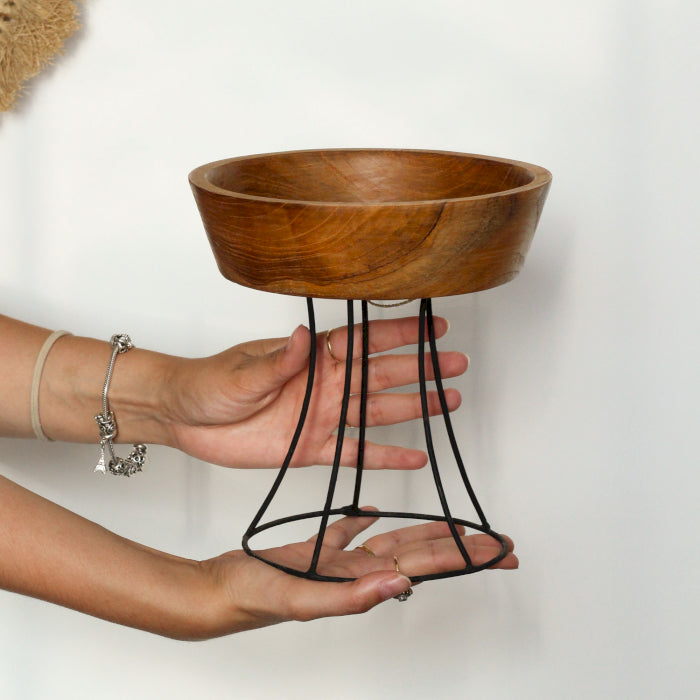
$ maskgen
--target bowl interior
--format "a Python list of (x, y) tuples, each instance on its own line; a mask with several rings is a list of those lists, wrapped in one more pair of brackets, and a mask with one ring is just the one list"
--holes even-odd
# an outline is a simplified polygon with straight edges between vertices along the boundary
[(210, 168), (205, 177), (214, 186), (230, 192), (257, 198), (305, 202), (378, 203), (444, 200), (486, 195), (516, 188), (534, 181), (535, 174), (521, 165), (471, 155), (420, 151), (368, 150), (306, 151), (247, 157), (227, 161)]

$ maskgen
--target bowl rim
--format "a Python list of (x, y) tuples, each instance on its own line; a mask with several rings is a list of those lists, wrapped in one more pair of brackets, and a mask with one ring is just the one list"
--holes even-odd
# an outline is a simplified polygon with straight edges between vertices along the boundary
[[(232, 199), (240, 199), (254, 202), (324, 207), (376, 207), (433, 205), (437, 203), (453, 203), (475, 201), (517, 193), (539, 188), (551, 182), (552, 178), (551, 172), (540, 166), (517, 160), (499, 157), (453, 151), (425, 149), (391, 148), (371, 147), (373, 148), (355, 148), (303, 149), (254, 154), (221, 159), (198, 166), (191, 171), (188, 178), (192, 186)], [(515, 166), (525, 170), (534, 177), (531, 181), (517, 187), (479, 195), (433, 199), (356, 202), (319, 200), (303, 200), (267, 197), (259, 195), (252, 195), (225, 189), (213, 184), (208, 178), (208, 174), (213, 170), (229, 163), (285, 155), (329, 152), (341, 153), (368, 152), (414, 153), (454, 156), (483, 160)]]

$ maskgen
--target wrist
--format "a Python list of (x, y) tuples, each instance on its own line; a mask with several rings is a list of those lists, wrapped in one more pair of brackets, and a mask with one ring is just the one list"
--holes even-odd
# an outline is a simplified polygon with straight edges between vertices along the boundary
[[(123, 443), (138, 443), (172, 445), (169, 400), (170, 388), (172, 384), (177, 358), (152, 351), (135, 348), (129, 352), (119, 355), (116, 361), (109, 389), (109, 405), (117, 420), (118, 431), (116, 442)], [(103, 384), (99, 385), (101, 411), (101, 405)]]
[[(216, 587), (203, 563), (144, 548), (155, 560), (150, 567), (150, 575), (143, 588), (137, 606), (132, 602), (119, 607), (120, 612), (114, 621), (167, 637), (184, 641), (200, 641), (219, 636), (216, 631), (219, 612)], [(122, 615), (125, 610), (133, 610), (134, 619), (124, 619)]]
[(202, 641), (260, 627), (271, 623), (245, 611), (234, 599), (231, 580), (241, 581), (230, 568), (238, 562), (240, 557), (247, 557), (242, 550), (236, 550), (210, 560), (196, 561), (183, 559), (159, 552), (154, 553), (163, 558), (162, 565), (163, 590), (168, 591), (164, 607), (150, 618), (154, 621), (147, 629), (162, 635), (186, 641)]
[[(99, 432), (93, 416), (102, 411), (102, 392), (111, 352), (109, 342), (81, 337), (66, 337), (57, 342), (46, 360), (39, 396), (41, 422), (46, 435), (52, 439), (79, 442), (99, 442)], [(109, 404), (117, 420), (118, 432), (115, 442), (124, 443), (135, 442), (168, 444), (169, 431), (164, 417), (167, 391), (173, 357), (135, 348), (130, 351), (119, 355), (116, 360), (109, 389)]]
[(260, 566), (259, 562), (246, 554), (243, 550), (233, 550), (211, 559), (199, 562), (199, 567), (206, 582), (205, 587), (208, 591), (206, 602), (198, 619), (200, 626), (198, 638), (209, 639), (268, 626), (285, 620), (269, 612), (265, 603), (270, 591), (262, 591), (254, 582), (256, 577), (250, 569)]

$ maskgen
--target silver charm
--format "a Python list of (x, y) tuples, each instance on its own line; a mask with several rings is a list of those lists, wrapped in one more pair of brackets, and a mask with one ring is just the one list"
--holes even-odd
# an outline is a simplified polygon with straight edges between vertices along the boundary
[(129, 335), (125, 334), (114, 334), (110, 340), (110, 345), (117, 350), (118, 353), (123, 353), (133, 348), (134, 346), (131, 340)]
[(112, 411), (105, 414), (99, 414), (95, 416), (95, 420), (98, 426), (100, 437), (100, 456), (97, 464), (95, 467), (94, 472), (105, 474), (107, 467), (105, 456), (105, 449), (108, 444), (111, 449), (111, 440), (115, 437), (117, 432), (116, 424)]
[[(113, 412), (109, 408), (108, 391), (116, 356), (133, 348), (133, 344), (128, 334), (116, 334), (111, 337), (110, 342), (112, 352), (103, 389), (102, 400), (103, 409), (102, 413), (95, 416), (100, 435), (100, 457), (94, 471), (103, 474), (107, 472), (116, 475), (129, 477), (142, 470), (146, 457), (146, 446), (142, 444), (134, 444), (134, 448), (126, 458), (117, 457), (114, 452), (113, 440), (116, 438), (118, 430)], [(107, 462), (106, 450), (108, 450), (110, 458)]]
[(119, 475), (129, 477), (138, 472), (141, 472), (145, 462), (147, 447), (142, 444), (134, 444), (134, 448), (126, 458), (122, 458), (116, 457), (109, 462), (108, 468), (110, 472), (115, 475)]
[(94, 469), (94, 472), (98, 472), (104, 474), (106, 473), (106, 466), (105, 457), (104, 442), (100, 442), (100, 457), (98, 462)]
[(103, 414), (99, 414), (95, 416), (95, 420), (97, 423), (100, 434), (102, 451), (104, 451), (104, 446), (107, 441), (113, 440), (117, 433), (117, 428), (113, 413), (110, 411)]

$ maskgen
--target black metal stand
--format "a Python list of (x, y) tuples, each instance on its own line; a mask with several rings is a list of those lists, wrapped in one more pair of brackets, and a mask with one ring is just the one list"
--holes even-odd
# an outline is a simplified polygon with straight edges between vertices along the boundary
[[(438, 361), (431, 299), (422, 299), (420, 303), (418, 357), (419, 381), (426, 446), (434, 479), (442, 510), (442, 515), (384, 511), (363, 511), (359, 508), (364, 462), (368, 376), (369, 334), (367, 301), (362, 301), (362, 371), (359, 440), (355, 485), (352, 504), (338, 508), (331, 508), (338, 476), (350, 394), (352, 362), (346, 361), (345, 380), (334, 459), (325, 503), (322, 510), (294, 515), (259, 524), (283, 481), (301, 435), (307, 414), (314, 380), (316, 361), (316, 343), (312, 342), (306, 391), (298, 423), (285, 459), (271, 489), (243, 537), (242, 545), (247, 554), (287, 573), (312, 580), (342, 582), (354, 579), (319, 574), (317, 569), (325, 532), (331, 516), (382, 517), (446, 522), (464, 562), (464, 567), (446, 572), (412, 576), (413, 583), (473, 573), (492, 566), (507, 555), (508, 547), (504, 538), (490, 528), (470, 482), (460, 454), (447, 407)], [(433, 445), (428, 409), (425, 368), (425, 332), (426, 324), (436, 387), (447, 432), (454, 457), (463, 483), (480, 521), (476, 523), (452, 516), (442, 482)], [(249, 548), (249, 540), (260, 532), (288, 523), (320, 517), (321, 521), (312, 558), (306, 570), (293, 569), (265, 558)], [(457, 530), (457, 524), (489, 535), (501, 544), (501, 550), (496, 557), (478, 566), (473, 564)], [(309, 326), (313, 339), (316, 333), (313, 299), (307, 298)], [(354, 302), (350, 300), (346, 303), (348, 330), (354, 326)], [(348, 331), (347, 358), (353, 358), (354, 333)]]

